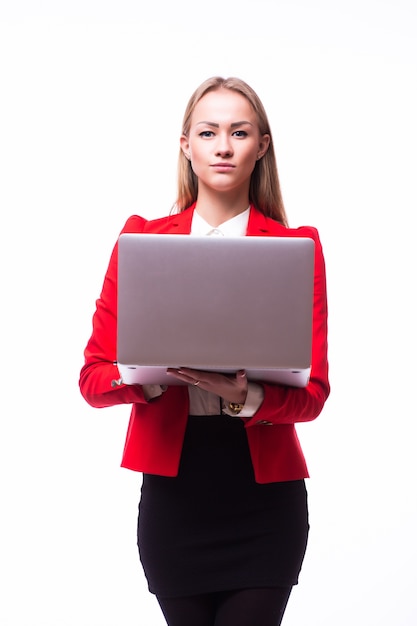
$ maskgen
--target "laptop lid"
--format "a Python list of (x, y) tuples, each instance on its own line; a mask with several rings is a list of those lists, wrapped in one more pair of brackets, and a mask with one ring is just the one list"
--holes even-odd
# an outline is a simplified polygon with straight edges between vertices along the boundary
[(311, 363), (312, 318), (314, 267), (314, 241), (309, 238), (271, 237), (226, 237), (129, 233), (120, 235), (118, 245), (118, 305), (117, 358), (120, 374), (125, 384), (183, 384), (166, 374), (166, 367), (185, 367), (229, 373), (245, 368), (249, 380), (261, 380), (303, 387), (308, 383)]

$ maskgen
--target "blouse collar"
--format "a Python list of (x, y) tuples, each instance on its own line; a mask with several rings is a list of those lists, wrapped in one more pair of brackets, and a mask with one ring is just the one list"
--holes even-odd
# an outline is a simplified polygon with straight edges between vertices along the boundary
[(193, 213), (191, 227), (191, 235), (205, 236), (206, 235), (229, 236), (245, 236), (247, 231), (250, 211), (250, 206), (245, 211), (227, 220), (215, 228), (207, 222), (195, 209)]

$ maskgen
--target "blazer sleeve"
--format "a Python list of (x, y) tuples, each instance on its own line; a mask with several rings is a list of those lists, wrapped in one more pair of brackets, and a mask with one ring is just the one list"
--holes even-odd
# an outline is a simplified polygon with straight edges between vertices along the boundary
[[(96, 303), (96, 308), (92, 322), (93, 327), (91, 336), (84, 351), (85, 361), (80, 373), (79, 385), (82, 396), (90, 405), (100, 408), (121, 404), (142, 403), (146, 402), (141, 385), (125, 385), (120, 383), (120, 375), (116, 364), (117, 354), (117, 281), (118, 247), (117, 241), (111, 255), (100, 296)], [(135, 232), (142, 232), (147, 220), (138, 216), (131, 216), (120, 233)]]
[(293, 231), (294, 236), (304, 236), (311, 237), (315, 242), (315, 255), (312, 336), (312, 362), (309, 382), (306, 387), (302, 388), (263, 383), (264, 393), (264, 400), (260, 407), (253, 417), (244, 421), (247, 428), (261, 424), (291, 424), (313, 420), (319, 415), (330, 392), (328, 373), (327, 340), (327, 322), (328, 314), (325, 264), (322, 247), (318, 232), (315, 228), (305, 226)]

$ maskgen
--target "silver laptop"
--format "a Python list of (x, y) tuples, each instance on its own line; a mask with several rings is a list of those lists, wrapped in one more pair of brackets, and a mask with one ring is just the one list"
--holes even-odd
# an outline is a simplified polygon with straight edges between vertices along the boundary
[(233, 374), (239, 369), (246, 369), (249, 380), (260, 380), (301, 387), (308, 383), (311, 363), (312, 318), (314, 267), (314, 241), (310, 238), (264, 237), (228, 237), (152, 234), (121, 234), (118, 244), (118, 307), (117, 358), (120, 374), (125, 384), (183, 384), (165, 373), (168, 367), (185, 367)]

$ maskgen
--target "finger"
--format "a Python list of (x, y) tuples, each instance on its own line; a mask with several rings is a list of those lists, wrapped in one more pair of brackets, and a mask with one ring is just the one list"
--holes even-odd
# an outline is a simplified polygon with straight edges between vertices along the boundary
[(195, 379), (204, 374), (202, 371), (190, 368), (183, 367), (179, 367), (178, 370), (180, 373), (190, 377), (190, 378)]
[(191, 369), (186, 370), (182, 368), (167, 368), (167, 373), (178, 379), (185, 383), (194, 385), (198, 381), (200, 384), (200, 380), (198, 375), (198, 371), (194, 370), (189, 370)]
[(243, 387), (247, 384), (247, 380), (246, 371), (244, 370), (239, 370), (236, 374), (236, 379), (239, 385), (239, 386)]
[(191, 380), (189, 376), (184, 374), (181, 370), (173, 368), (168, 368), (166, 373), (184, 382), (188, 382)]

